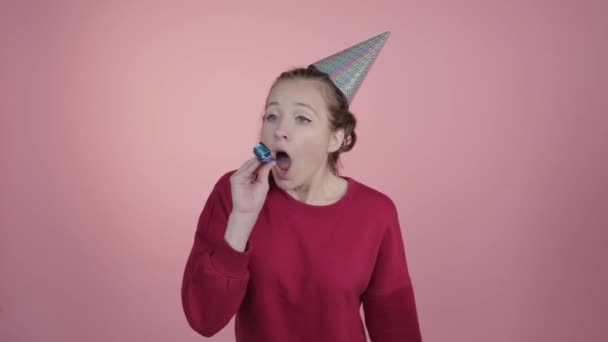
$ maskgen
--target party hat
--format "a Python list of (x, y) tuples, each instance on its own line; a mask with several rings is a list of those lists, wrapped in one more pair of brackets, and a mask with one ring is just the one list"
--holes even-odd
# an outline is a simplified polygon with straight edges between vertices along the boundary
[(324, 73), (328, 74), (333, 82), (342, 92), (346, 97), (350, 105), (360, 86), (384, 45), (391, 32), (386, 32), (372, 38), (311, 64)]

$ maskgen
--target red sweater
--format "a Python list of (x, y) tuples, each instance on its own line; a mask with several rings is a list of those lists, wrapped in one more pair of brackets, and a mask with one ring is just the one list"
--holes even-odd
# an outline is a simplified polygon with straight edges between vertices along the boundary
[(192, 249), (185, 268), (182, 286), (182, 305), (188, 322), (193, 329), (204, 336), (210, 337), (225, 327), (235, 314), (236, 341), (243, 342), (330, 342), (366, 342), (364, 326), (360, 313), (362, 303), (366, 326), (372, 342), (416, 342), (421, 340), (413, 289), (407, 268), (403, 242), (396, 208), (389, 197), (348, 177), (348, 188), (344, 197), (334, 204), (323, 206), (308, 205), (293, 198), (271, 180), (267, 199), (250, 236), (246, 251), (240, 252), (232, 248), (224, 238), (228, 217), (232, 209), (229, 177), (234, 171), (226, 174), (217, 182), (200, 215)]

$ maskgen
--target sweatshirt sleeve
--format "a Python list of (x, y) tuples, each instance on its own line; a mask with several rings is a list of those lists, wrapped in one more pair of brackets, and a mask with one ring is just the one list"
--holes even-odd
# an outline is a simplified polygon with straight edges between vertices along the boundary
[(250, 275), (248, 268), (251, 252), (251, 246), (247, 246), (245, 253), (233, 249), (224, 238), (231, 206), (229, 197), (229, 183), (228, 190), (221, 184), (228, 182), (225, 175), (224, 181), (220, 180), (210, 194), (199, 218), (192, 248), (186, 263), (181, 290), (182, 306), (189, 325), (196, 331), (206, 337), (211, 337), (225, 327), (238, 310), (245, 295)]
[(389, 219), (380, 245), (376, 261), (370, 282), (362, 297), (366, 327), (372, 342), (418, 342), (422, 341), (413, 289), (407, 266), (403, 239), (396, 209), (391, 201), (391, 211), (387, 215)]

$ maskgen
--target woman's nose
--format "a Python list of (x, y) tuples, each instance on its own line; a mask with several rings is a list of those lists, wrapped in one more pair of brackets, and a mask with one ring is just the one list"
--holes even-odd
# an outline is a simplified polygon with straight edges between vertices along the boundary
[(288, 139), (288, 135), (287, 134), (284, 130), (280, 129), (276, 129), (278, 130), (275, 130), (275, 137), (278, 139), (286, 140)]
[(274, 132), (275, 138), (287, 140), (289, 137), (288, 131), (288, 127), (286, 127), (286, 125), (284, 121), (282, 121), (277, 127)]

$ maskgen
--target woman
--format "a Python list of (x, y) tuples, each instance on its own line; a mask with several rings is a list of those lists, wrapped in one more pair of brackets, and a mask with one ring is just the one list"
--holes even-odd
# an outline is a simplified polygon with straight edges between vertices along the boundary
[[(295, 69), (281, 74), (272, 86), (267, 99), (260, 140), (272, 151), (276, 161), (264, 163), (252, 157), (237, 170), (227, 173), (217, 182), (201, 213), (192, 250), (185, 269), (182, 288), (182, 304), (190, 327), (208, 338), (217, 333), (235, 316), (236, 340), (241, 342), (304, 341), (367, 341), (359, 308), (363, 304), (365, 322), (372, 342), (421, 341), (412, 284), (409, 276), (396, 207), (387, 196), (349, 177), (339, 176), (337, 164), (340, 154), (352, 149), (356, 141), (355, 118), (348, 107), (361, 82), (388, 37), (385, 33), (303, 69)], [(345, 82), (345, 66), (359, 68), (360, 73), (350, 72), (351, 79)]]

